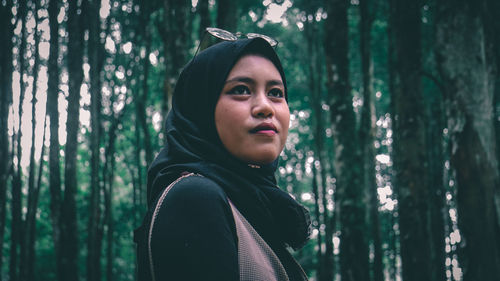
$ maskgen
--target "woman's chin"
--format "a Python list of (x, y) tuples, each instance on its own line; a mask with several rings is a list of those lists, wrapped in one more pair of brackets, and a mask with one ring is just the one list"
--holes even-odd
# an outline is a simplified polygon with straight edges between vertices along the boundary
[(279, 153), (274, 153), (276, 152), (268, 153), (255, 153), (250, 157), (244, 157), (247, 159), (241, 159), (250, 164), (259, 165), (264, 165), (269, 164), (276, 160), (279, 156)]

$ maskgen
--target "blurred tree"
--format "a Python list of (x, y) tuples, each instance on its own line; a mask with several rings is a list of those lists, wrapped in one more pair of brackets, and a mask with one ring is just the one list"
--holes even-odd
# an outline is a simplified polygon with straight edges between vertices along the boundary
[[(148, 168), (153, 159), (153, 154), (151, 144), (151, 137), (149, 131), (149, 127), (146, 112), (146, 107), (148, 103), (148, 93), (149, 91), (148, 82), (150, 71), (150, 64), (149, 55), (151, 51), (151, 32), (148, 27), (149, 25), (151, 14), (154, 11), (150, 1), (143, 1), (145, 0), (139, 2), (139, 21), (137, 27), (138, 27), (136, 41), (140, 47), (143, 47), (145, 54), (141, 55), (142, 59), (142, 74), (140, 78), (142, 88), (141, 91), (136, 91), (135, 97), (136, 109), (136, 128), (144, 135), (141, 140), (139, 136), (138, 142), (142, 140), (142, 145), (137, 147), (138, 149), (143, 147), (145, 153), (146, 165)], [(165, 0), (164, 4), (169, 1)]]
[[(10, 176), (10, 164), (12, 160), (10, 156), (8, 133), (8, 121), (9, 109), (12, 102), (12, 76), (10, 75), (13, 71), (12, 51), (13, 47), (13, 32), (14, 30), (12, 8), (13, 4), (11, 0), (0, 3), (0, 39), (5, 49), (0, 52), (0, 127), (2, 128), (0, 131), (0, 159), (5, 159), (0, 162), (0, 250), (3, 249), (5, 233), (6, 219), (7, 192), (8, 180)], [(1, 270), (3, 267), (4, 257), (3, 252), (0, 256), (0, 281), (4, 279)]]
[(437, 0), (436, 31), (436, 57), (449, 107), (448, 126), (451, 136), (451, 163), (456, 172), (457, 188), (458, 222), (463, 239), (463, 254), (461, 262), (465, 281), (480, 280), (500, 280), (500, 255), (498, 243), (500, 243), (498, 233), (494, 199), (495, 191), (499, 184), (498, 160), (495, 156), (494, 107), (494, 73), (495, 61), (487, 43), (488, 32), (485, 14), (489, 7), (486, 2), (472, 3), (465, 1), (458, 1)]
[[(36, 175), (35, 146), (37, 118), (32, 118), (31, 135), (31, 142), (28, 185), (27, 211), (23, 229), (24, 227), (24, 237), (22, 238), (25, 242), (25, 246), (21, 253), (20, 276), (20, 280), (34, 280), (35, 247), (36, 235), (36, 215), (38, 208), (39, 191), (40, 185), (35, 182)], [(38, 13), (40, 6), (40, 1), (34, 0), (32, 13), (35, 24), (34, 29), (34, 49), (33, 53), (34, 59), (32, 70), (33, 81), (31, 91), (32, 100), (31, 101), (32, 105), (31, 116), (36, 116), (36, 106), (38, 102), (36, 97), (40, 60), (39, 52), (40, 34), (38, 27), (39, 20)], [(43, 162), (39, 164), (42, 166)]]
[[(403, 276), (403, 280), (442, 280), (432, 272), (433, 268), (444, 268), (436, 264), (442, 264), (445, 260), (433, 260), (435, 251), (443, 251), (441, 246), (432, 247), (433, 232), (431, 227), (430, 216), (434, 215), (431, 211), (431, 202), (430, 178), (427, 168), (430, 163), (426, 153), (430, 147), (426, 138), (427, 129), (426, 120), (426, 101), (423, 94), (421, 77), (422, 73), (422, 46), (421, 41), (422, 3), (418, 1), (391, 1), (391, 24), (393, 28), (393, 72), (391, 77), (393, 110), (394, 138), (395, 188), (399, 205), (398, 209), (400, 233), (400, 242)], [(442, 223), (439, 227), (443, 229)]]
[(375, 14), (373, 1), (367, 0), (360, 0), (359, 5), (360, 18), (359, 27), (360, 44), (361, 64), (363, 105), (361, 109), (360, 126), (359, 132), (360, 146), (362, 156), (363, 168), (363, 184), (367, 192), (368, 202), (368, 218), (370, 229), (370, 238), (373, 249), (372, 280), (379, 281), (383, 281), (382, 246), (380, 231), (377, 190), (375, 167), (375, 149), (374, 145), (376, 124), (376, 119), (375, 105), (373, 99), (374, 94), (373, 87), (373, 65), (371, 47), (371, 32)]
[(23, 105), (26, 92), (26, 82), (23, 78), (27, 71), (26, 57), (27, 41), (27, 20), (28, 5), (27, 1), (23, 1), (19, 4), (19, 8), (16, 21), (20, 23), (21, 28), (20, 37), (20, 42), (18, 48), (18, 60), (17, 69), (20, 78), (18, 113), (17, 123), (18, 129), (12, 136), (12, 144), (16, 144), (15, 166), (12, 166), (13, 170), (11, 201), (11, 237), (10, 252), (9, 279), (15, 281), (19, 280), (20, 276), (19, 268), (22, 261), (20, 254), (24, 248), (24, 240), (20, 238), (24, 235), (22, 225), (22, 198), (21, 191), (23, 183), (23, 178), (21, 165), (22, 147), (21, 148)]
[(48, 62), (48, 85), (47, 94), (46, 113), (49, 117), (50, 123), (49, 167), (49, 185), (51, 201), (50, 208), (53, 240), (56, 259), (57, 273), (57, 280), (61, 281), (64, 280), (64, 270), (62, 261), (61, 242), (60, 215), (61, 197), (61, 183), (59, 134), (59, 113), (58, 109), (59, 105), (59, 67), (58, 63), (59, 57), (59, 24), (57, 18), (59, 11), (59, 1), (53, 0), (49, 0), (48, 7), (48, 11), (50, 31), (50, 46)]
[[(189, 1), (181, 1), (163, 0), (163, 16), (158, 26), (159, 33), (163, 42), (164, 56), (166, 60), (166, 68), (164, 82), (164, 92), (162, 108), (162, 116), (166, 116), (170, 106), (174, 88), (178, 76), (183, 67), (187, 62), (189, 52), (188, 51), (191, 45), (191, 35), (190, 22), (193, 20), (191, 12), (191, 5)], [(202, 17), (201, 25), (208, 18), (208, 7), (204, 10), (203, 3), (198, 4), (203, 6), (200, 9), (200, 13), (205, 13)]]
[(238, 1), (226, 0), (217, 0), (217, 18), (216, 23), (218, 28), (222, 28), (231, 32), (236, 32), (238, 27), (239, 13)]
[[(318, 210), (316, 216), (318, 231), (318, 263), (317, 276), (318, 280), (332, 280), (335, 274), (333, 235), (335, 227), (334, 210), (331, 215), (327, 207), (329, 198), (327, 178), (327, 165), (328, 157), (325, 147), (325, 123), (323, 111), (322, 84), (323, 80), (322, 62), (321, 58), (322, 54), (320, 47), (321, 39), (319, 23), (315, 22), (314, 18), (318, 8), (312, 1), (305, 7), (308, 19), (313, 17), (313, 20), (308, 20), (304, 22), (304, 32), (307, 45), (307, 52), (309, 56), (308, 74), (310, 98), (311, 105), (313, 130), (315, 136), (314, 141), (314, 151), (315, 157), (319, 163), (319, 182), (316, 174), (318, 169), (313, 162), (313, 184), (314, 194), (316, 199), (315, 206)], [(324, 226), (324, 241), (322, 238), (322, 226)], [(325, 244), (323, 253), (323, 240)], [(322, 212), (319, 211), (321, 205)]]
[[(497, 163), (500, 163), (500, 23), (497, 19), (500, 15), (500, 1), (490, 0), (487, 3), (485, 23), (485, 28), (487, 28), (487, 47), (495, 59), (494, 70), (495, 75), (494, 98), (493, 107), (494, 105), (494, 125), (496, 137), (496, 143)], [(495, 197), (496, 208), (497, 226), (497, 237), (500, 237), (500, 184), (496, 186)], [(499, 248), (498, 253), (500, 253), (500, 243), (498, 243)]]
[(426, 170), (428, 177), (427, 193), (429, 197), (426, 199), (429, 210), (428, 219), (429, 230), (428, 231), (431, 252), (429, 257), (431, 280), (442, 281), (447, 280), (445, 266), (446, 257), (445, 246), (445, 236), (450, 234), (451, 228), (447, 228), (447, 220), (449, 220), (449, 209), (446, 203), (446, 194), (445, 183), (449, 182), (444, 172), (447, 154), (445, 154), (447, 143), (443, 133), (446, 127), (446, 114), (444, 106), (443, 92), (441, 83), (437, 77), (438, 75), (436, 70), (433, 50), (434, 46), (434, 38), (435, 24), (433, 15), (435, 10), (428, 8), (433, 6), (433, 1), (423, 2), (421, 31), (422, 49), (422, 92), (425, 112), (424, 117), (425, 131), (427, 148), (426, 155), (428, 164)]
[(200, 48), (199, 46), (200, 51), (205, 49), (206, 48), (210, 45), (210, 40), (207, 38), (204, 40), (205, 29), (213, 24), (211, 24), (209, 5), (209, 1), (207, 0), (199, 0), (198, 3), (197, 7), (196, 7), (200, 17), (199, 32), (199, 33), (198, 37), (200, 41)]
[(77, 219), (76, 195), (78, 191), (77, 168), (77, 155), (80, 108), (80, 91), (82, 82), (84, 77), (83, 68), (84, 28), (82, 8), (78, 6), (78, 1), (72, 0), (69, 3), (67, 26), (68, 34), (67, 59), (68, 79), (69, 84), (68, 91), (68, 105), (66, 126), (67, 130), (67, 137), (65, 149), (64, 192), (64, 197), (61, 207), (61, 243), (62, 261), (64, 272), (64, 280), (73, 281), (78, 281), (78, 255), (79, 251)]
[(338, 205), (341, 235), (340, 240), (340, 270), (342, 280), (369, 280), (369, 266), (365, 216), (364, 190), (362, 179), (363, 173), (363, 167), (359, 150), (359, 141), (355, 114), (353, 110), (351, 90), (349, 77), (348, 38), (348, 18), (347, 13), (350, 1), (344, 0), (332, 0), (325, 3), (328, 16), (325, 25), (325, 50), (327, 77), (327, 87), (329, 95), (330, 117), (332, 123), (333, 135), (336, 144), (334, 165), (337, 176), (336, 184), (337, 188), (336, 201)]
[(88, 59), (90, 68), (89, 73), (91, 99), (90, 100), (90, 153), (91, 157), (90, 162), (90, 190), (88, 210), (89, 215), (88, 222), (87, 261), (87, 279), (97, 281), (101, 280), (101, 266), (100, 259), (101, 255), (103, 230), (101, 201), (102, 183), (100, 176), (100, 158), (101, 156), (100, 151), (102, 127), (101, 110), (102, 94), (101, 90), (102, 84), (101, 75), (104, 59), (101, 37), (102, 32), (100, 14), (101, 0), (87, 0), (86, 5), (88, 15)]

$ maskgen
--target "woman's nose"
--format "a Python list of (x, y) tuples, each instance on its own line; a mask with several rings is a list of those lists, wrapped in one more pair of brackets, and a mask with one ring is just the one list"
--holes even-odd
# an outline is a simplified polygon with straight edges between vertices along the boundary
[(266, 118), (270, 117), (274, 115), (274, 108), (271, 102), (265, 93), (259, 93), (253, 97), (252, 108), (252, 115), (256, 117), (262, 118)]

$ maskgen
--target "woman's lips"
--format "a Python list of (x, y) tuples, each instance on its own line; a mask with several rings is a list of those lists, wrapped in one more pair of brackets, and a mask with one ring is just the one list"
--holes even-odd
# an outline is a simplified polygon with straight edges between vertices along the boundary
[(277, 134), (276, 131), (272, 130), (259, 130), (255, 132), (252, 134), (264, 135), (269, 136), (273, 136)]
[(254, 128), (250, 130), (250, 133), (255, 134), (259, 134), (268, 136), (272, 136), (277, 134), (277, 130), (273, 123), (265, 122), (260, 124)]

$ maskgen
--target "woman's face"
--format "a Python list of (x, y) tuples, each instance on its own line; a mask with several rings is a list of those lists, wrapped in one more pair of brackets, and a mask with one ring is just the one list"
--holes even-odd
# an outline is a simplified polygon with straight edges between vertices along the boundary
[(275, 160), (279, 155), (283, 148), (287, 138), (290, 115), (288, 105), (285, 99), (285, 89), (279, 72), (272, 62), (266, 58), (256, 55), (246, 55), (239, 59), (228, 75), (215, 109), (215, 122), (217, 131), (222, 142), (229, 152), (244, 162), (256, 164), (268, 164)]

